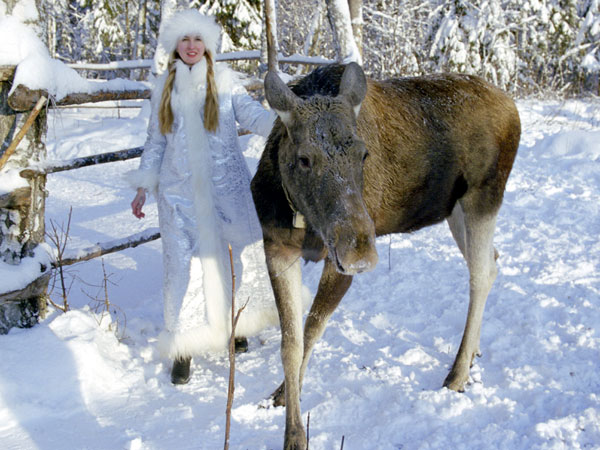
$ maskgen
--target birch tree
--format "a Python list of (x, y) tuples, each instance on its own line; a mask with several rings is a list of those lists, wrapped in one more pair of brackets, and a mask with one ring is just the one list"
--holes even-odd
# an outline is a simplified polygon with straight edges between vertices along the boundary
[(350, 16), (352, 28), (353, 36), (359, 52), (362, 58), (363, 53), (362, 46), (363, 39), (362, 35), (363, 17), (362, 11), (363, 5), (362, 0), (348, 0)]
[(338, 61), (342, 63), (356, 62), (362, 65), (362, 58), (359, 50), (353, 35), (351, 18), (348, 0), (326, 0), (329, 21), (333, 31), (334, 41)]
[(270, 71), (277, 72), (279, 71), (278, 60), (278, 53), (279, 47), (277, 37), (277, 28), (276, 7), (275, 0), (265, 0), (263, 28), (261, 48), (261, 67), (259, 68), (260, 72), (264, 72), (266, 68)]

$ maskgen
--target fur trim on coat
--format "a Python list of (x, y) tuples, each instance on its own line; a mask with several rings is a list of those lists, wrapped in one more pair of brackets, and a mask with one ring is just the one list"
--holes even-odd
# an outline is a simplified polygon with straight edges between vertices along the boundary
[(176, 12), (164, 22), (159, 37), (159, 43), (168, 54), (171, 54), (176, 48), (178, 40), (186, 35), (198, 35), (202, 37), (205, 47), (215, 57), (219, 42), (221, 30), (219, 25), (215, 21), (214, 16), (210, 16), (204, 15), (193, 9), (188, 9)]

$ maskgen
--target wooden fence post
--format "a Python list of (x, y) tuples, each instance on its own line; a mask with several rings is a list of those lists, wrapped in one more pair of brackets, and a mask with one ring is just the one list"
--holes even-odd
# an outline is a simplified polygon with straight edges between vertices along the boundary
[[(23, 258), (31, 256), (37, 245), (45, 241), (44, 213), (45, 209), (45, 173), (26, 180), (27, 186), (18, 188), (6, 193), (0, 192), (0, 261), (6, 264), (19, 265)], [(0, 292), (0, 334), (5, 334), (13, 327), (30, 327), (37, 323), (38, 317), (46, 312), (46, 294), (50, 273), (50, 267), (40, 267), (40, 277), (24, 288), (9, 292)], [(25, 124), (30, 112), (15, 111), (8, 105), (8, 93), (11, 87), (16, 67), (2, 66), (0, 70), (0, 157), (3, 155)], [(39, 113), (12, 154), (7, 160), (4, 169), (17, 169), (26, 167), (45, 158), (46, 110), (44, 107)]]

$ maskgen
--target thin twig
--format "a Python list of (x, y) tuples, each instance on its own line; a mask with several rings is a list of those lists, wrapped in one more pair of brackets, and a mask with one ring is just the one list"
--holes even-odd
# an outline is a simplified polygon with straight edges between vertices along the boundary
[[(60, 234), (54, 221), (50, 220), (50, 225), (52, 229), (51, 233), (46, 232), (46, 235), (56, 248), (56, 260), (52, 265), (57, 269), (62, 291), (63, 306), (57, 308), (65, 312), (69, 310), (68, 300), (67, 299), (69, 290), (65, 286), (64, 253), (68, 242), (72, 215), (72, 206), (69, 211), (68, 220), (66, 230), (61, 226), (60, 229), (61, 233)], [(58, 307), (54, 302), (50, 301), (53, 306)]]
[(228, 248), (229, 252), (232, 281), (232, 291), (231, 320), (232, 327), (229, 342), (229, 361), (230, 365), (229, 376), (229, 381), (226, 411), (226, 425), (224, 450), (228, 450), (229, 446), (231, 419), (231, 412), (234, 396), (235, 380), (235, 330), (241, 314), (246, 307), (249, 300), (235, 313), (235, 275), (232, 251), (231, 245), (229, 243)]
[(390, 233), (389, 237), (388, 252), (388, 270), (391, 270), (391, 248), (392, 236)]
[(309, 411), (307, 416), (306, 433), (306, 450), (309, 450), (310, 431), (310, 413)]
[(102, 257), (101, 261), (103, 276), (104, 299), (104, 302), (106, 310), (109, 314), (110, 317), (110, 303), (108, 297), (108, 292), (107, 285), (108, 277), (107, 277), (104, 263), (104, 259)]

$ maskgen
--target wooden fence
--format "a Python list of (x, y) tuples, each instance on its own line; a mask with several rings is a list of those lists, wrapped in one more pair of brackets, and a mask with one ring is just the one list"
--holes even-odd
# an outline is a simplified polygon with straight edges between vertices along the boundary
[[(139, 157), (143, 150), (139, 147), (46, 164), (45, 134), (47, 129), (46, 109), (52, 107), (69, 106), (113, 100), (150, 99), (150, 88), (143, 88), (126, 91), (118, 90), (103, 90), (99, 92), (70, 94), (56, 102), (44, 90), (32, 90), (24, 86), (18, 86), (8, 95), (13, 83), (15, 67), (0, 67), (0, 171), (4, 168), (13, 170), (3, 172), (3, 177), (9, 178), (8, 173), (18, 172), (22, 181), (15, 183), (19, 186), (7, 192), (0, 191), (0, 261), (11, 266), (19, 266), (25, 259), (33, 256), (40, 243), (46, 242), (45, 229), (45, 218), (46, 176), (56, 172)], [(47, 290), (52, 271), (57, 262), (53, 261), (49, 264), (40, 263), (39, 276), (26, 286), (0, 293), (0, 334), (4, 334), (13, 326), (26, 327), (33, 326), (46, 310)], [(79, 252), (74, 257), (64, 256), (60, 264), (67, 265), (142, 244), (161, 237), (157, 228), (151, 228), (140, 233), (110, 242), (101, 243)]]
[[(128, 90), (103, 90), (92, 93), (72, 93), (56, 102), (44, 90), (32, 90), (25, 86), (19, 86), (8, 96), (14, 77), (15, 67), (0, 67), (0, 171), (5, 162), (9, 168), (17, 169), (27, 185), (5, 193), (0, 192), (0, 261), (17, 266), (22, 259), (32, 255), (37, 245), (46, 241), (44, 220), (46, 175), (57, 172), (140, 157), (143, 147), (138, 147), (47, 164), (43, 164), (46, 154), (44, 143), (46, 128), (46, 107), (70, 107), (87, 103), (121, 100), (150, 99), (151, 90), (147, 88)], [(46, 306), (46, 293), (52, 270), (58, 263), (52, 262), (49, 267), (40, 267), (40, 276), (25, 287), (7, 292), (0, 292), (0, 334), (6, 333), (13, 326), (31, 326), (37, 322), (37, 317), (44, 314)], [(134, 235), (108, 242), (100, 243), (78, 252), (76, 257), (65, 255), (61, 260), (62, 265), (72, 264), (145, 243), (160, 238), (158, 228), (150, 228)], [(103, 64), (72, 64), (72, 68), (84, 70), (114, 70), (151, 68), (151, 59)], [(279, 57), (279, 63), (309, 65), (331, 64), (333, 61), (299, 55), (294, 55), (287, 57)], [(217, 61), (260, 59), (260, 52), (240, 52), (217, 56)], [(262, 82), (247, 86), (248, 90), (262, 89)], [(22, 143), (18, 138), (20, 133), (24, 138)]]

